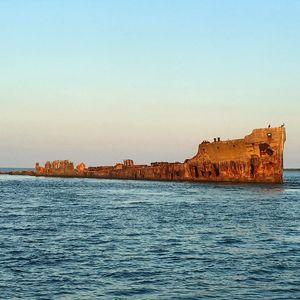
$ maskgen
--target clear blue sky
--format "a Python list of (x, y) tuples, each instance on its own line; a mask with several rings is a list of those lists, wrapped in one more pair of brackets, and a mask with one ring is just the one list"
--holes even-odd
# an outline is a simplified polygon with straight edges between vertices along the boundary
[(43, 163), (47, 160), (60, 159), (70, 159), (76, 162), (84, 161), (89, 165), (112, 164), (125, 158), (132, 158), (140, 163), (161, 160), (183, 160), (194, 155), (200, 142), (218, 136), (224, 139), (243, 137), (254, 128), (285, 123), (287, 128), (287, 139), (285, 157), (285, 167), (300, 167), (300, 1), (253, 0), (245, 1), (210, 0), (206, 1), (149, 1), (74, 1), (29, 1), (10, 1), (0, 1), (0, 102), (1, 106), (0, 131), (1, 148), (0, 166), (34, 166), (35, 160)]

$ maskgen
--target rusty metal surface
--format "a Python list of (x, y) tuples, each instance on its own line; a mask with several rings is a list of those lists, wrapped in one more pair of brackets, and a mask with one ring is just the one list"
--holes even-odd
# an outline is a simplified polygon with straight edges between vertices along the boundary
[(122, 179), (145, 180), (188, 181), (221, 181), (244, 182), (282, 183), (283, 179), (283, 155), (284, 145), (286, 138), (285, 127), (281, 127), (254, 129), (251, 134), (247, 135), (242, 139), (223, 141), (218, 138), (211, 142), (206, 141), (199, 144), (197, 153), (192, 159), (186, 159), (184, 163), (177, 162), (173, 163), (161, 162), (155, 162), (150, 165), (134, 165), (133, 160), (126, 159), (123, 163), (118, 163), (114, 166), (87, 167), (82, 163), (75, 168), (73, 163), (67, 160), (62, 161), (46, 162), (45, 166), (41, 167), (38, 162), (36, 165), (36, 176), (58, 176), (103, 178)]

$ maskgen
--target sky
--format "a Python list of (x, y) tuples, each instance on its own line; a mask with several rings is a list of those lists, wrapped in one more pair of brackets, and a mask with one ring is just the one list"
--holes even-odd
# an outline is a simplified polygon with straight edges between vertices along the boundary
[(99, 165), (110, 165), (131, 157), (137, 163), (148, 163), (152, 161), (182, 161), (195, 155), (199, 142), (219, 136), (223, 139), (241, 138), (250, 133), (253, 128), (286, 125), (287, 137), (284, 159), (284, 167), (300, 167), (300, 17), (300, 0), (246, 0), (242, 1), (218, 0), (150, 0), (69, 1), (63, 0), (0, 1), (0, 167), (34, 167), (36, 160), (43, 164), (46, 160), (69, 159), (77, 163), (84, 161), (88, 166)]

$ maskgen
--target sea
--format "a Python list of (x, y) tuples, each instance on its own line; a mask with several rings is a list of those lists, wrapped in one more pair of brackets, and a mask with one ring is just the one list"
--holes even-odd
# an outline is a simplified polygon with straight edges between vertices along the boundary
[(300, 299), (300, 171), (285, 171), (285, 184), (240, 184), (169, 182), (58, 178), (0, 175), (0, 299)]

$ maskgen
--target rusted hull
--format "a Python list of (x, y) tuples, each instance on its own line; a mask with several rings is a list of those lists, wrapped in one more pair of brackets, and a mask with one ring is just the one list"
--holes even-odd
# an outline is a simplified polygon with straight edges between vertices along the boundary
[(197, 154), (193, 158), (185, 160), (182, 164), (178, 162), (174, 163), (158, 162), (148, 165), (134, 165), (133, 160), (125, 160), (123, 164), (117, 164), (113, 166), (87, 167), (83, 164), (78, 165), (75, 169), (72, 162), (68, 161), (63, 161), (47, 162), (45, 167), (40, 167), (38, 163), (36, 165), (36, 176), (84, 177), (89, 178), (121, 179), (142, 180), (179, 181), (204, 182), (242, 182), (265, 183), (283, 183), (283, 156), (284, 144), (286, 139), (285, 128), (283, 127), (255, 129), (250, 134), (241, 139), (222, 141), (204, 142), (199, 145)]

